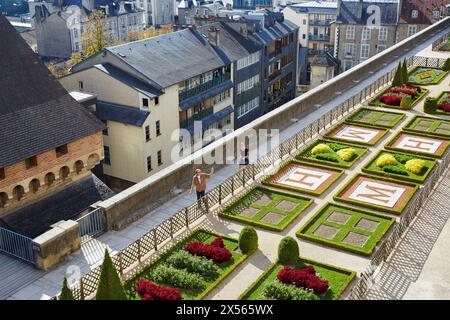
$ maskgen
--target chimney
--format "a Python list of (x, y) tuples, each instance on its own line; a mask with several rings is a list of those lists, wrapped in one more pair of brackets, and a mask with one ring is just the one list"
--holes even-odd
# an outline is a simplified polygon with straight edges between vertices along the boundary
[(123, 1), (121, 1), (119, 5), (119, 12), (117, 13), (122, 14), (126, 13), (125, 6), (125, 2)]
[(363, 0), (359, 0), (358, 2), (357, 9), (357, 14), (356, 14), (358, 19), (361, 19), (362, 18), (363, 10)]
[(337, 6), (336, 19), (337, 20), (340, 14), (342, 4), (342, 0), (338, 0), (337, 2)]
[(220, 46), (220, 29), (214, 26), (211, 26), (209, 29), (209, 38), (208, 36), (209, 41), (213, 46), (218, 47)]
[(107, 3), (105, 6), (105, 12), (106, 16), (109, 16), (110, 14), (109, 6)]

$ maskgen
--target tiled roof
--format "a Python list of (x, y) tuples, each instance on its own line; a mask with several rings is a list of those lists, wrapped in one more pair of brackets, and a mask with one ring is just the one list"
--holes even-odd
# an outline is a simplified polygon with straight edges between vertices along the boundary
[[(434, 23), (437, 19), (433, 19), (433, 11), (438, 11), (445, 16), (445, 5), (450, 4), (450, 0), (428, 0), (424, 1), (422, 0), (403, 0), (402, 3), (400, 18), (400, 23), (417, 24), (430, 24)], [(412, 11), (417, 9), (418, 13), (416, 18), (412, 18)]]
[(51, 74), (39, 58), (16, 32), (7, 19), (0, 15), (0, 38), (5, 45), (0, 45), (0, 151), (0, 168), (4, 167), (57, 147), (103, 130), (104, 126), (96, 117), (74, 100)]

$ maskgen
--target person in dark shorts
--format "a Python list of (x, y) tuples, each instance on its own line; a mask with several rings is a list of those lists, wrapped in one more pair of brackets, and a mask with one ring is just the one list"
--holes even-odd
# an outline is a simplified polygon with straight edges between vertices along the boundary
[(194, 174), (191, 186), (190, 193), (191, 195), (194, 188), (196, 189), (197, 199), (198, 200), (202, 199), (205, 195), (206, 185), (206, 179), (212, 176), (214, 172), (214, 168), (211, 168), (211, 170), (209, 174), (208, 173), (204, 173), (201, 169), (196, 169), (195, 174)]

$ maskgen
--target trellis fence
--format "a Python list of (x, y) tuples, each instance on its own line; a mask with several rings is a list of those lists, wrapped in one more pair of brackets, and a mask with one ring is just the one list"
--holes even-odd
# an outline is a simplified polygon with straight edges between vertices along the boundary
[[(240, 192), (244, 188), (251, 185), (261, 177), (273, 170), (282, 162), (290, 159), (301, 150), (306, 147), (311, 140), (317, 138), (326, 129), (340, 121), (361, 103), (372, 97), (382, 89), (389, 84), (396, 70), (392, 70), (375, 81), (355, 95), (335, 107), (307, 126), (302, 130), (270, 151), (256, 162), (242, 169), (206, 194), (204, 200), (193, 204), (158, 225), (143, 236), (115, 255), (112, 259), (123, 280), (131, 278), (138, 273), (156, 257), (165, 252), (164, 245), (181, 231), (189, 227), (210, 212), (212, 208), (218, 208)], [(100, 275), (100, 266), (83, 276), (72, 289), (76, 299), (84, 299), (96, 292)], [(418, 57), (408, 59), (408, 66), (418, 65), (423, 62), (432, 65), (440, 65), (444, 63), (435, 59), (429, 59), (425, 61)]]

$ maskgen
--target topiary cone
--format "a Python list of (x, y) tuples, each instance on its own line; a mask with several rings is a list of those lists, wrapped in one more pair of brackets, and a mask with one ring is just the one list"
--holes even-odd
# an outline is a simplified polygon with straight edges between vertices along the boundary
[(67, 279), (68, 278), (64, 277), (63, 285), (60, 296), (59, 295), (59, 300), (75, 300), (75, 299), (71, 290), (68, 285)]
[(256, 232), (254, 228), (250, 227), (245, 227), (241, 230), (239, 240), (239, 245), (241, 252), (245, 254), (258, 248), (258, 237)]
[(96, 295), (96, 300), (127, 300), (121, 281), (114, 265), (107, 250), (105, 248), (105, 253), (104, 260), (102, 265), (100, 279)]
[(296, 240), (289, 236), (285, 236), (280, 242), (278, 249), (278, 258), (281, 263), (285, 265), (293, 265), (297, 263), (299, 259), (299, 249), (298, 244)]

